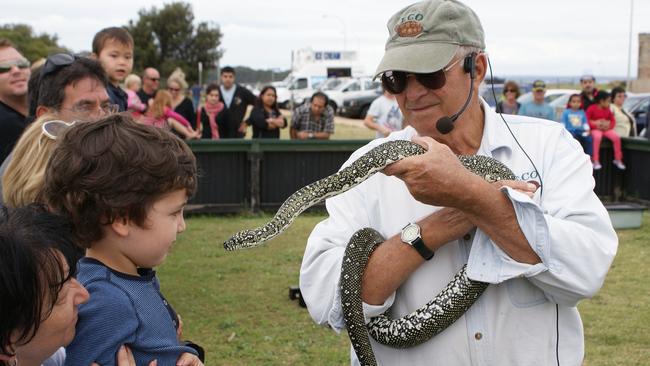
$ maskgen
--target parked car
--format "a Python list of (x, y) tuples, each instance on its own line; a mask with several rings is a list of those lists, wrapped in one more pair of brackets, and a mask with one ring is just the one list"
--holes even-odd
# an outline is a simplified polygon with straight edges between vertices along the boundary
[(647, 113), (650, 105), (650, 93), (642, 93), (636, 94), (628, 93), (628, 97), (624, 103), (623, 108), (633, 115), (636, 120), (637, 132), (641, 137), (643, 129), (647, 128), (647, 121), (648, 117)]
[[(479, 93), (482, 98), (488, 103), (491, 108), (496, 108), (496, 103), (502, 99), (503, 93), (504, 84), (490, 84), (482, 83), (479, 89)], [(495, 101), (495, 95), (497, 99)]]
[(329, 79), (321, 89), (328, 97), (330, 99), (329, 103), (336, 112), (339, 107), (343, 105), (344, 100), (353, 97), (371, 96), (376, 97), (377, 93), (381, 93), (381, 84), (379, 80), (374, 80), (369, 77), (361, 77), (357, 78), (351, 77), (347, 77), (342, 81)]
[[(570, 96), (575, 93), (567, 93), (556, 98), (549, 103), (554, 110), (555, 112), (555, 120), (557, 121), (561, 121), (562, 115), (568, 103)], [(577, 90), (575, 94), (581, 93)]]
[(366, 95), (351, 96), (345, 98), (341, 107), (339, 107), (338, 111), (340, 115), (345, 117), (354, 118), (365, 119), (366, 115), (371, 103), (378, 97), (383, 93), (379, 90), (374, 93), (376, 94)]

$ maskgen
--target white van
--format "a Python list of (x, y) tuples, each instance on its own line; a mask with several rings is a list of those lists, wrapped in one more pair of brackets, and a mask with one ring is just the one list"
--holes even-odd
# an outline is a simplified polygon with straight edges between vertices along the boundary
[(293, 107), (301, 104), (312, 96), (322, 85), (328, 78), (337, 77), (354, 77), (363, 75), (362, 65), (358, 62), (356, 51), (316, 51), (309, 48), (292, 51), (292, 70), (285, 80), (287, 86), (287, 90), (278, 90), (278, 103), (283, 106), (289, 104)]

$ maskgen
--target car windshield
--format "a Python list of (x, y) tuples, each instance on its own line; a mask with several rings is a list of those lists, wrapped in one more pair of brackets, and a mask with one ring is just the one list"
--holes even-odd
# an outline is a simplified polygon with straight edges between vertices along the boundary
[(346, 81), (346, 79), (340, 78), (331, 78), (327, 80), (322, 84), (321, 90), (325, 91), (330, 90), (334, 90)]
[(636, 105), (648, 97), (647, 95), (643, 96), (644, 95), (631, 95), (626, 99), (623, 105), (623, 108), (628, 111), (629, 111), (633, 110)]

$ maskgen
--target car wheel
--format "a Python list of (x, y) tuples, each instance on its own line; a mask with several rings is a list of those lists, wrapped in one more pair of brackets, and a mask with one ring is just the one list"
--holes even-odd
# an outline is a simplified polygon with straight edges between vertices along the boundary
[(337, 106), (336, 102), (330, 100), (328, 104), (329, 104), (329, 105), (333, 110), (336, 115), (337, 111)]
[(366, 105), (361, 109), (359, 117), (361, 119), (365, 119), (368, 111), (369, 109), (369, 105)]

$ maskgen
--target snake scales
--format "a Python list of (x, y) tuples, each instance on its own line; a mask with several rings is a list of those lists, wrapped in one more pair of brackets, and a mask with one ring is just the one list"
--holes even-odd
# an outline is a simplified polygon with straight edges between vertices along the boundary
[[(346, 248), (341, 269), (340, 288), (343, 313), (351, 343), (362, 365), (377, 365), (370, 343), (369, 334), (378, 342), (396, 348), (411, 347), (426, 341), (446, 328), (463, 315), (482, 293), (489, 284), (471, 280), (467, 277), (465, 266), (459, 271), (448, 285), (431, 301), (419, 309), (399, 319), (392, 320), (385, 314), (374, 318), (366, 325), (364, 319), (361, 296), (361, 278), (369, 257), (377, 246), (385, 240), (377, 231), (369, 228), (359, 230), (353, 235)], [(265, 225), (254, 229), (242, 230), (224, 242), (224, 248), (228, 251), (255, 247), (283, 232), (301, 212), (317, 203), (346, 191), (359, 184), (388, 165), (406, 157), (422, 154), (427, 150), (417, 144), (402, 139), (383, 143), (372, 149), (348, 166), (334, 174), (306, 186), (297, 191), (284, 202), (274, 217)], [(466, 168), (490, 182), (501, 180), (514, 180), (515, 176), (507, 167), (495, 159), (483, 156), (457, 156)]]

